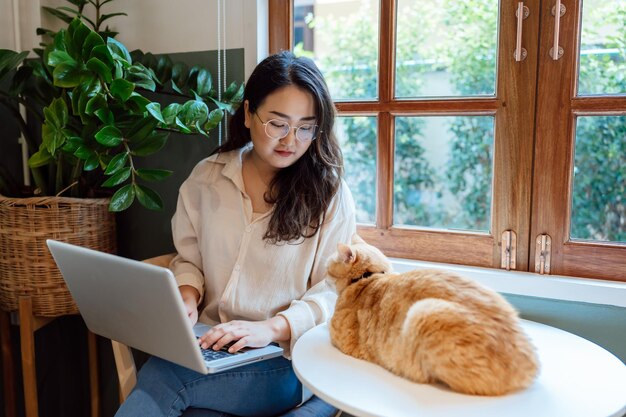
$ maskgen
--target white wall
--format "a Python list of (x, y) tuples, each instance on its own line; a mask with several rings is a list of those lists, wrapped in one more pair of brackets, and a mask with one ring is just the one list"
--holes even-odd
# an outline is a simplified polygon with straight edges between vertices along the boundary
[[(130, 49), (140, 49), (145, 52), (166, 53), (216, 50), (218, 46), (218, 0), (131, 0), (117, 0), (104, 6), (104, 13), (125, 12), (128, 16), (115, 17), (108, 21), (109, 25), (120, 34), (116, 37)], [(225, 22), (226, 32), (222, 42), (226, 49), (245, 48), (246, 78), (258, 61), (267, 55), (268, 46), (267, 15), (267, 0), (227, 0), (221, 3), (225, 6)], [(0, 0), (0, 48), (28, 50), (38, 46), (39, 40), (35, 33), (36, 28), (41, 26), (56, 30), (63, 26), (60, 21), (42, 12), (41, 6), (57, 7), (62, 6), (72, 6), (65, 0)], [(16, 32), (14, 14), (14, 6), (18, 4), (19, 25)], [(21, 45), (16, 44), (16, 34), (21, 41)]]
[[(40, 41), (35, 32), (36, 28), (41, 26), (39, 7), (39, 0), (30, 1), (16, 0), (0, 0), (0, 48), (16, 50), (16, 49), (27, 50), (37, 47)], [(16, 20), (20, 22), (16, 25)]]

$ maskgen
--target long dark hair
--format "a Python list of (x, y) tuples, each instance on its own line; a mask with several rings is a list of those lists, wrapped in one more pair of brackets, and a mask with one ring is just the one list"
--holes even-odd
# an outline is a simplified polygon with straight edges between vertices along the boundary
[[(243, 101), (248, 100), (248, 111), (253, 114), (263, 103), (266, 97), (281, 87), (293, 85), (310, 93), (315, 103), (318, 133), (314, 141), (301, 158), (292, 165), (280, 170), (273, 179), (264, 197), (266, 202), (275, 205), (264, 239), (271, 243), (286, 242), (312, 237), (318, 230), (324, 221), (326, 211), (340, 186), (343, 173), (343, 158), (336, 138), (333, 132), (335, 113), (335, 108), (322, 74), (312, 60), (304, 57), (296, 57), (292, 52), (284, 51), (264, 59), (254, 70), (249, 78), (244, 90)], [(242, 148), (251, 141), (250, 130), (245, 127), (244, 106), (241, 105), (230, 120), (228, 141), (218, 148), (214, 153), (229, 151)]]

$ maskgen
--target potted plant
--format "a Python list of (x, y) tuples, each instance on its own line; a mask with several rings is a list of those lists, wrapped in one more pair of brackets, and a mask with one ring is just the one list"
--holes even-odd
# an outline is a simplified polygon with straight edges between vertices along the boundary
[[(137, 159), (159, 151), (166, 142), (170, 132), (197, 133), (206, 136), (241, 99), (242, 87), (234, 84), (223, 94), (221, 101), (216, 100), (210, 86), (210, 73), (198, 68), (190, 70), (185, 78), (186, 84), (192, 86), (193, 98), (182, 103), (173, 103), (163, 108), (143, 94), (144, 89), (154, 91), (162, 82), (152, 69), (135, 60), (123, 44), (111, 37), (104, 38), (98, 32), (87, 27), (80, 18), (74, 18), (44, 49), (39, 60), (24, 62), (27, 53), (0, 50), (0, 82), (9, 79), (9, 88), (0, 91), (1, 102), (15, 115), (31, 152), (28, 162), (34, 183), (32, 198), (20, 194), (0, 197), (0, 306), (6, 310), (15, 310), (17, 296), (21, 294), (50, 297), (50, 311), (43, 303), (34, 302), (35, 315), (54, 316), (76, 311), (73, 302), (59, 309), (59, 298), (54, 291), (67, 292), (45, 247), (45, 237), (51, 237), (107, 251), (115, 250), (115, 230), (113, 212), (125, 210), (135, 201), (150, 209), (160, 209), (163, 205), (160, 196), (148, 186), (150, 181), (162, 181), (172, 173), (168, 170), (137, 168)], [(32, 135), (18, 109), (18, 104), (26, 105), (30, 114), (41, 117), (41, 135)], [(48, 283), (31, 285), (38, 278), (56, 281), (57, 289)], [(0, 182), (0, 194), (12, 191), (8, 181)], [(44, 208), (52, 208), (52, 214), (44, 214)], [(26, 240), (27, 235), (33, 236), (34, 242)], [(39, 112), (37, 104), (42, 104), (43, 110)], [(85, 219), (86, 224), (74, 224)]]

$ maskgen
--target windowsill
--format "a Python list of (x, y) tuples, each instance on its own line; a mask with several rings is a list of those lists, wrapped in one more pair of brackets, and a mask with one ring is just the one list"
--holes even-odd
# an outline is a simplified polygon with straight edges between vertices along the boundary
[(417, 269), (438, 268), (453, 271), (472, 279), (501, 293), (508, 294), (587, 303), (609, 305), (626, 308), (626, 283), (620, 282), (582, 278), (576, 278), (554, 275), (543, 275), (527, 272), (514, 271), (430, 262), (395, 258), (391, 258), (394, 270), (399, 273)]

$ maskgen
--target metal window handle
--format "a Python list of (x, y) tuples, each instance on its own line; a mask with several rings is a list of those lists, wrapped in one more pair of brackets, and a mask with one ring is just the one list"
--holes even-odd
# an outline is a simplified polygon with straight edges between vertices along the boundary
[(516, 11), (517, 23), (516, 44), (516, 48), (514, 54), (515, 61), (519, 62), (524, 60), (527, 55), (527, 50), (521, 47), (522, 42), (523, 20), (529, 16), (529, 9), (526, 5), (525, 7), (523, 2), (518, 2), (518, 6)]
[(563, 56), (564, 52), (563, 48), (559, 46), (560, 22), (560, 18), (564, 15), (566, 11), (566, 7), (561, 2), (561, 0), (556, 0), (556, 3), (551, 12), (555, 19), (554, 29), (553, 46), (550, 50), (549, 53), (553, 60), (557, 60)]

